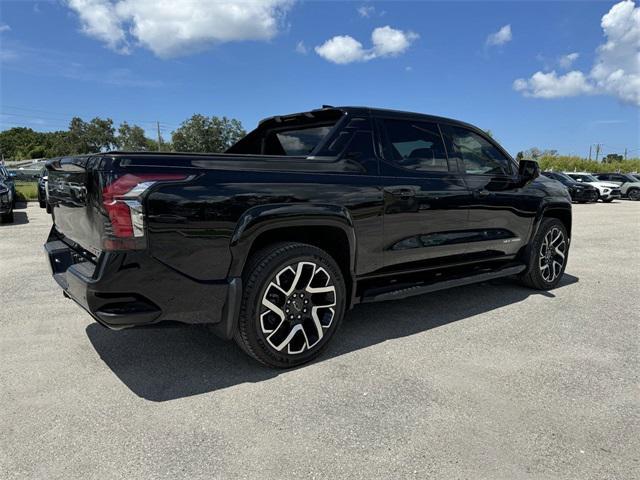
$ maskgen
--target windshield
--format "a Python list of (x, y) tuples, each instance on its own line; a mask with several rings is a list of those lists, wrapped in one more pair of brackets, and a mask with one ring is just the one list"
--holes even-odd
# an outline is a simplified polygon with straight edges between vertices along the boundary
[(593, 175), (585, 174), (573, 174), (569, 173), (567, 175), (576, 180), (579, 180), (585, 182), (598, 182), (599, 180), (592, 176)]
[(565, 185), (573, 185), (577, 183), (574, 179), (567, 175), (563, 173), (556, 173), (554, 177), (555, 178)]

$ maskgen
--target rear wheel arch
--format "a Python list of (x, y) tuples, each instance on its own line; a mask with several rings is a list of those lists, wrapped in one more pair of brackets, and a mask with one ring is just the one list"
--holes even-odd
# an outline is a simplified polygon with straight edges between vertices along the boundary
[(232, 261), (229, 272), (229, 277), (241, 277), (248, 260), (253, 254), (272, 244), (286, 242), (302, 243), (316, 247), (328, 253), (338, 264), (345, 280), (349, 296), (351, 296), (356, 268), (356, 238), (354, 229), (348, 212), (332, 209), (324, 213), (315, 208), (306, 213), (299, 212), (297, 207), (291, 209), (290, 213), (296, 212), (296, 215), (288, 215), (285, 208), (279, 207), (270, 214), (261, 211), (260, 215), (246, 214), (238, 223), (238, 227), (234, 233), (231, 243)]

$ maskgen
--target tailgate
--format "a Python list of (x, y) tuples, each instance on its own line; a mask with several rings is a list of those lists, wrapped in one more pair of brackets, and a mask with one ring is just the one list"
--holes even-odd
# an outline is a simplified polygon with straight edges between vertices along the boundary
[(88, 157), (65, 157), (47, 164), (49, 202), (52, 208), (53, 221), (56, 229), (66, 237), (96, 255), (100, 253), (103, 224), (102, 216), (99, 206), (98, 191), (99, 179), (94, 176), (99, 173), (91, 168), (100, 158)]

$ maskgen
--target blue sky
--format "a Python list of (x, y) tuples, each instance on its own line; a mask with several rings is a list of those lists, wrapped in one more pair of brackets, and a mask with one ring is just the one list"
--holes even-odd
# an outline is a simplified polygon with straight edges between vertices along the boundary
[(366, 2), (266, 0), (261, 3), (230, 0), (213, 8), (211, 2), (144, 0), (71, 0), (54, 2), (10, 1), (0, 3), (0, 129), (26, 125), (38, 130), (65, 129), (71, 115), (108, 117), (142, 125), (151, 134), (156, 120), (160, 122), (165, 137), (192, 113), (236, 117), (250, 130), (264, 116), (318, 108), (321, 104), (374, 106), (430, 113), (461, 119), (490, 130), (511, 153), (534, 146), (555, 149), (567, 154), (588, 155), (589, 144), (602, 143), (605, 153), (629, 150), (629, 156), (640, 156), (640, 56), (640, 7), (633, 2)]

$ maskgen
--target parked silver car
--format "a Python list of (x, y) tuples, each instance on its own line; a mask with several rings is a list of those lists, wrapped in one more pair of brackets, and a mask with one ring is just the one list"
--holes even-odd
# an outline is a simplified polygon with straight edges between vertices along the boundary
[(640, 181), (631, 174), (619, 173), (606, 173), (602, 174), (596, 174), (595, 176), (598, 180), (607, 182), (614, 183), (620, 187), (622, 197), (625, 197), (635, 201), (640, 200)]

